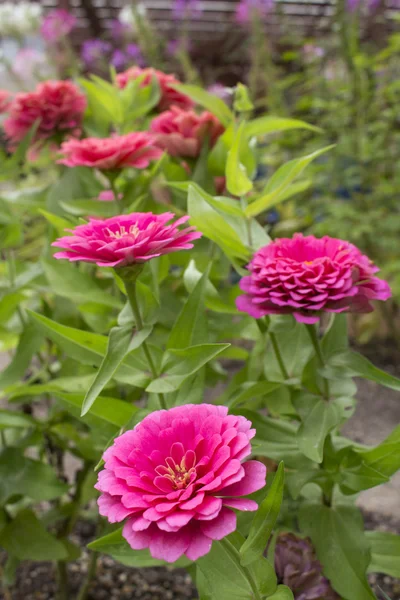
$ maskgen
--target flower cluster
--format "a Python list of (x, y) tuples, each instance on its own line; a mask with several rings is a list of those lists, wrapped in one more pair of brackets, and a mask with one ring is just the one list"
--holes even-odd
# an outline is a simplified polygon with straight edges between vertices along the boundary
[(332, 588), (329, 581), (323, 576), (321, 564), (316, 557), (314, 549), (309, 538), (300, 538), (291, 533), (283, 533), (278, 536), (275, 548), (275, 568), (279, 583), (286, 585), (293, 591), (294, 596), (294, 600), (339, 600), (339, 597)]
[(0, 4), (0, 36), (11, 36), (22, 37), (34, 33), (39, 29), (42, 12), (42, 6), (37, 2), (25, 2), (23, 1), (18, 3), (6, 2)]
[(4, 129), (13, 146), (23, 139), (36, 122), (38, 124), (34, 141), (45, 141), (49, 139), (59, 141), (59, 137), (79, 135), (86, 106), (86, 98), (80, 91), (76, 85), (69, 81), (54, 81), (50, 80), (39, 84), (33, 92), (16, 94), (9, 108), (9, 116), (4, 122)]
[(274, 5), (274, 0), (242, 0), (237, 4), (235, 17), (237, 22), (243, 25), (251, 23), (254, 18), (261, 19), (265, 18), (273, 9)]
[(215, 116), (208, 112), (198, 114), (193, 111), (185, 111), (173, 105), (170, 111), (166, 111), (154, 119), (151, 124), (150, 129), (155, 136), (158, 145), (165, 150), (172, 156), (191, 157), (197, 157), (200, 153), (202, 147), (205, 141), (208, 141), (209, 147), (213, 147), (220, 135), (224, 132), (224, 128)]
[(255, 460), (243, 462), (251, 453), (250, 441), (256, 432), (247, 418), (229, 415), (226, 406), (198, 405), (186, 405), (150, 414), (132, 430), (118, 437), (104, 455), (105, 467), (99, 474), (97, 489), (102, 493), (98, 501), (100, 513), (112, 523), (124, 521), (123, 535), (133, 549), (149, 548), (153, 557), (172, 563), (184, 554), (192, 561), (208, 553), (214, 540), (219, 540), (236, 530), (236, 516), (232, 509), (251, 511), (258, 508), (253, 500), (241, 498), (265, 486), (266, 466)]
[(256, 318), (271, 314), (293, 314), (298, 322), (317, 323), (322, 312), (358, 312), (363, 313), (372, 311), (371, 300), (386, 300), (391, 294), (388, 283), (374, 276), (379, 269), (351, 243), (328, 237), (318, 238), (297, 234), (291, 239), (279, 239), (257, 251), (248, 267), (250, 275), (241, 279), (240, 288), (246, 293), (237, 299), (237, 308)]
[(130, 81), (135, 80), (141, 76), (143, 86), (147, 86), (154, 80), (158, 83), (161, 95), (157, 108), (159, 112), (167, 110), (174, 105), (182, 109), (187, 110), (193, 107), (193, 103), (191, 99), (174, 88), (174, 86), (180, 83), (173, 75), (167, 74), (152, 68), (143, 69), (139, 67), (132, 67), (126, 71), (117, 75), (116, 82), (121, 89), (125, 88)]
[(77, 24), (77, 18), (71, 13), (64, 9), (54, 9), (48, 13), (42, 21), (41, 30), (42, 37), (49, 43), (53, 44), (70, 34)]
[(155, 145), (155, 139), (150, 134), (143, 132), (133, 132), (122, 136), (115, 135), (109, 138), (94, 138), (90, 137), (80, 140), (72, 139), (63, 143), (61, 147), (61, 152), (64, 156), (58, 162), (69, 167), (84, 166), (106, 171), (116, 170), (131, 167), (142, 169), (147, 167), (151, 161), (160, 158), (162, 154), (162, 150)]
[(55, 258), (67, 259), (71, 261), (82, 261), (95, 263), (99, 266), (119, 268), (143, 263), (155, 257), (193, 247), (192, 242), (202, 236), (192, 227), (180, 228), (190, 217), (182, 217), (170, 224), (174, 213), (165, 213), (158, 215), (148, 212), (123, 215), (103, 220), (95, 219), (90, 219), (88, 224), (80, 225), (69, 231), (73, 234), (59, 239), (51, 245), (64, 249), (54, 254)]

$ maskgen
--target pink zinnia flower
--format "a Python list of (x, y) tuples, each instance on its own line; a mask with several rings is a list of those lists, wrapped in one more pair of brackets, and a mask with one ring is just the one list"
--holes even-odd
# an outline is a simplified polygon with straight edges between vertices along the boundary
[(164, 73), (152, 68), (147, 68), (143, 69), (139, 67), (135, 66), (121, 73), (116, 76), (116, 82), (119, 88), (125, 88), (129, 81), (137, 79), (139, 77), (143, 77), (142, 86), (148, 86), (154, 78), (159, 84), (161, 95), (157, 108), (159, 112), (168, 110), (173, 104), (183, 109), (190, 109), (195, 105), (189, 97), (176, 90), (173, 86), (180, 83), (173, 75)]
[(241, 279), (240, 286), (245, 293), (236, 300), (238, 309), (256, 318), (271, 314), (283, 314), (292, 313), (297, 321), (307, 323), (317, 323), (322, 312), (354, 312), (365, 313), (373, 310), (370, 300), (385, 300), (392, 295), (387, 282), (374, 276), (379, 269), (351, 243), (326, 236), (320, 239), (310, 236), (305, 237), (301, 234), (295, 234), (292, 239), (282, 238), (262, 248), (256, 252), (248, 268), (251, 274)]
[(73, 30), (77, 23), (76, 17), (68, 11), (64, 9), (52, 9), (44, 18), (41, 27), (41, 33), (43, 37), (47, 42), (54, 43), (66, 36)]
[(61, 152), (65, 156), (57, 162), (70, 167), (83, 166), (105, 170), (112, 170), (130, 167), (141, 169), (148, 167), (149, 163), (153, 160), (160, 158), (162, 154), (162, 150), (156, 146), (154, 137), (144, 132), (134, 132), (124, 135), (115, 135), (109, 138), (88, 138), (80, 140), (70, 140), (63, 143), (61, 147)]
[(256, 460), (242, 461), (252, 453), (250, 441), (255, 434), (250, 422), (242, 416), (227, 415), (227, 407), (204, 404), (184, 406), (153, 412), (134, 428), (116, 439), (111, 447), (104, 452), (105, 469), (100, 472), (96, 488), (102, 493), (98, 501), (100, 514), (113, 523), (127, 519), (123, 529), (123, 535), (133, 549), (149, 548), (152, 556), (172, 563), (184, 554), (191, 560), (195, 560), (209, 552), (213, 541), (221, 539), (236, 530), (236, 516), (232, 509), (251, 511), (258, 509), (255, 501), (241, 497), (260, 489), (265, 486), (266, 467)]
[(10, 92), (6, 90), (0, 89), (0, 114), (7, 112), (12, 100), (12, 96)]
[(42, 141), (52, 138), (58, 141), (59, 136), (74, 135), (79, 135), (87, 100), (85, 96), (80, 92), (79, 88), (69, 81), (54, 81), (50, 80), (39, 84), (33, 92), (17, 94), (11, 104), (9, 110), (9, 115), (3, 125), (7, 136), (10, 138), (12, 145), (15, 145), (23, 139), (36, 121), (40, 121), (34, 141)]
[(128, 215), (122, 215), (102, 220), (90, 218), (89, 223), (77, 226), (71, 231), (72, 235), (63, 237), (55, 241), (52, 246), (62, 248), (63, 252), (57, 252), (53, 257), (67, 259), (71, 261), (82, 261), (95, 263), (99, 266), (110, 267), (123, 267), (145, 262), (155, 257), (193, 247), (192, 241), (201, 237), (202, 233), (195, 231), (195, 227), (178, 228), (188, 220), (188, 216), (180, 218), (173, 223), (167, 224), (175, 215), (171, 213), (165, 213), (158, 215), (149, 213), (132, 213)]
[(197, 157), (200, 153), (203, 144), (207, 140), (210, 147), (214, 146), (218, 138), (224, 131), (224, 127), (212, 113), (205, 111), (200, 114), (198, 114), (191, 110), (187, 111), (174, 106), (168, 111), (164, 112), (153, 120), (150, 127), (151, 132), (154, 134), (158, 145), (167, 151), (171, 156), (192, 157)]
[[(113, 191), (111, 190), (104, 190), (99, 194), (98, 199), (98, 200), (103, 201), (115, 201), (115, 195)], [(122, 199), (122, 194), (120, 194), (119, 193), (118, 198)]]

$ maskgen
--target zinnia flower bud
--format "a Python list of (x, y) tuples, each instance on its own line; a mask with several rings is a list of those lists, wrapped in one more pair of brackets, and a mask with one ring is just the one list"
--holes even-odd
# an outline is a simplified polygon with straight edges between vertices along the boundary
[(6, 134), (14, 146), (23, 139), (37, 121), (38, 125), (34, 142), (52, 139), (57, 141), (60, 135), (66, 136), (79, 134), (87, 102), (86, 98), (71, 81), (54, 81), (50, 80), (39, 84), (33, 92), (16, 94), (9, 110), (9, 116), (4, 122), (4, 127)]
[(390, 288), (387, 282), (374, 276), (379, 269), (351, 243), (326, 236), (320, 239), (296, 233), (292, 239), (284, 238), (275, 241), (257, 251), (248, 267), (250, 275), (241, 279), (240, 287), (246, 294), (239, 296), (236, 301), (238, 309), (256, 318), (271, 314), (292, 314), (298, 322), (316, 323), (323, 312), (349, 312), (364, 313), (373, 311), (371, 300), (385, 300), (391, 296)]
[(266, 466), (256, 460), (242, 461), (252, 453), (250, 441), (255, 434), (250, 422), (242, 416), (227, 415), (227, 407), (203, 404), (184, 406), (153, 412), (134, 428), (117, 438), (104, 454), (105, 468), (100, 472), (96, 487), (101, 493), (98, 503), (100, 513), (112, 523), (124, 521), (123, 535), (133, 549), (149, 548), (151, 556), (172, 563), (184, 554), (193, 561), (209, 552), (213, 541), (221, 539), (236, 530), (236, 516), (232, 509), (251, 511), (258, 509), (254, 500), (241, 498), (265, 486)]
[(152, 160), (159, 159), (162, 154), (162, 150), (156, 146), (154, 137), (144, 132), (134, 132), (124, 135), (115, 135), (109, 138), (87, 138), (80, 140), (70, 140), (63, 143), (61, 147), (61, 153), (65, 156), (57, 162), (69, 167), (84, 166), (109, 171), (131, 167), (142, 169), (146, 168)]
[(174, 89), (173, 85), (181, 83), (172, 75), (150, 68), (143, 69), (139, 67), (135, 66), (117, 75), (116, 80), (118, 87), (122, 89), (126, 87), (129, 81), (135, 80), (139, 77), (143, 77), (141, 85), (146, 86), (150, 84), (154, 78), (158, 82), (160, 89), (161, 96), (157, 108), (159, 112), (168, 110), (173, 104), (183, 109), (188, 109), (192, 108), (194, 104), (189, 97)]
[(323, 576), (321, 564), (316, 557), (314, 549), (309, 538), (301, 538), (296, 536), (292, 533), (283, 533), (278, 536), (275, 549), (275, 568), (279, 583), (286, 585), (292, 590), (295, 600), (339, 600), (339, 597), (332, 588), (329, 581)]
[(159, 256), (185, 249), (192, 249), (194, 240), (200, 238), (202, 234), (196, 231), (194, 227), (178, 228), (190, 218), (186, 216), (168, 224), (174, 216), (173, 212), (159, 215), (148, 213), (134, 213), (127, 215), (122, 215), (103, 220), (95, 219), (90, 219), (88, 224), (80, 225), (69, 231), (73, 235), (63, 237), (55, 241), (52, 245), (64, 250), (55, 254), (55, 258), (67, 259), (72, 262), (77, 261), (93, 262), (99, 266), (110, 267), (125, 267), (140, 264)]
[(200, 114), (198, 114), (193, 111), (186, 111), (174, 106), (168, 111), (164, 112), (153, 120), (150, 128), (155, 137), (158, 145), (165, 150), (172, 156), (189, 157), (193, 158), (198, 156), (205, 141), (208, 141), (209, 147), (213, 147), (219, 137), (224, 131), (224, 127), (212, 113), (205, 111)]

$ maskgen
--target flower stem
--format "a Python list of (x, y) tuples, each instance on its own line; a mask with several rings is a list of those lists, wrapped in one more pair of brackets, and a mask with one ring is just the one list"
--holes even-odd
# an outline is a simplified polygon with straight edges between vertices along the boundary
[[(320, 367), (325, 367), (325, 361), (316, 326), (312, 324), (306, 324), (306, 328), (309, 334)], [(322, 377), (323, 385), (323, 394), (325, 399), (329, 402), (330, 395), (330, 391), (329, 384), (328, 380), (324, 377)]]
[(290, 379), (289, 374), (285, 366), (282, 355), (279, 348), (275, 333), (271, 332), (269, 332), (269, 334), (274, 351), (280, 369), (283, 376), (285, 380)]
[(87, 573), (84, 581), (78, 593), (77, 600), (86, 600), (87, 598), (91, 583), (92, 580), (96, 573), (97, 567), (98, 552), (91, 552), (90, 559), (88, 565)]
[(252, 573), (247, 567), (242, 566), (240, 559), (240, 555), (238, 551), (232, 543), (225, 537), (220, 542), (225, 548), (228, 554), (229, 554), (236, 564), (238, 569), (244, 576), (247, 580), (252, 590), (254, 600), (263, 600), (260, 594)]
[[(137, 331), (143, 330), (143, 323), (137, 298), (136, 287), (136, 279), (130, 281), (124, 280), (127, 296), (135, 319)], [(149, 365), (150, 370), (155, 380), (158, 376), (158, 373), (146, 341), (143, 341), (142, 346), (143, 350)], [(167, 409), (167, 406), (165, 398), (163, 394), (159, 393), (158, 396), (161, 408)]]
[(56, 566), (57, 570), (57, 594), (56, 596), (57, 600), (68, 600), (68, 580), (67, 563), (64, 561), (58, 561)]

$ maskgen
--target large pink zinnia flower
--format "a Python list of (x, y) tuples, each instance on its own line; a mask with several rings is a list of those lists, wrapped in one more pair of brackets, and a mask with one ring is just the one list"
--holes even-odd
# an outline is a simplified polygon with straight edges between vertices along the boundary
[(61, 152), (65, 156), (57, 162), (70, 167), (83, 166), (105, 170), (112, 170), (133, 167), (140, 169), (148, 167), (150, 161), (160, 158), (162, 154), (162, 150), (156, 146), (154, 137), (144, 132), (133, 132), (125, 135), (115, 135), (109, 138), (88, 138), (80, 140), (70, 140), (63, 143), (61, 147)]
[(265, 485), (266, 467), (258, 461), (242, 461), (252, 453), (250, 441), (255, 434), (250, 422), (242, 416), (227, 415), (227, 407), (204, 404), (200, 405), (186, 405), (150, 414), (132, 430), (117, 438), (104, 454), (105, 469), (99, 473), (97, 488), (101, 493), (98, 503), (100, 513), (113, 523), (127, 519), (123, 529), (123, 535), (133, 549), (149, 548), (152, 557), (172, 563), (184, 554), (193, 561), (209, 552), (213, 540), (219, 540), (236, 530), (236, 515), (231, 509), (250, 511), (257, 510), (257, 505), (253, 500), (237, 497), (244, 496), (260, 489)]
[(79, 135), (85, 109), (87, 102), (85, 97), (71, 81), (54, 81), (50, 80), (39, 84), (33, 92), (16, 94), (9, 108), (9, 116), (4, 122), (4, 130), (14, 146), (22, 140), (37, 120), (39, 123), (34, 142), (52, 138), (59, 142), (59, 136)]
[(257, 318), (270, 314), (281, 314), (292, 313), (298, 322), (315, 323), (319, 320), (321, 312), (369, 312), (373, 310), (370, 300), (385, 300), (390, 297), (391, 293), (388, 283), (374, 276), (379, 269), (351, 243), (326, 236), (320, 239), (310, 236), (305, 237), (301, 234), (297, 234), (291, 239), (281, 238), (257, 251), (248, 267), (251, 273), (240, 281), (240, 287), (246, 294), (237, 298), (237, 308)]
[(181, 109), (173, 105), (170, 111), (166, 111), (154, 119), (151, 124), (151, 130), (154, 134), (159, 146), (167, 151), (171, 156), (192, 157), (197, 157), (200, 153), (203, 143), (207, 140), (210, 147), (214, 146), (218, 138), (224, 131), (224, 127), (212, 113), (205, 111), (200, 114), (198, 114), (191, 110), (187, 111)]
[(180, 83), (173, 75), (164, 73), (153, 68), (147, 68), (143, 69), (139, 67), (135, 66), (117, 75), (116, 80), (118, 87), (125, 88), (129, 82), (143, 76), (142, 86), (150, 85), (152, 79), (156, 79), (159, 85), (161, 94), (157, 109), (160, 112), (168, 110), (173, 104), (183, 109), (189, 109), (194, 106), (193, 101), (187, 96), (176, 90), (173, 86)]
[(182, 217), (172, 223), (167, 223), (175, 216), (172, 212), (159, 215), (149, 213), (135, 213), (113, 217), (104, 220), (90, 219), (89, 223), (77, 226), (72, 230), (68, 230), (74, 235), (62, 237), (51, 244), (64, 250), (55, 254), (54, 258), (63, 258), (73, 261), (83, 261), (95, 263), (99, 266), (110, 267), (123, 267), (145, 262), (161, 255), (193, 247), (192, 241), (200, 237), (202, 233), (195, 231), (195, 227), (178, 228), (188, 220), (188, 216)]

